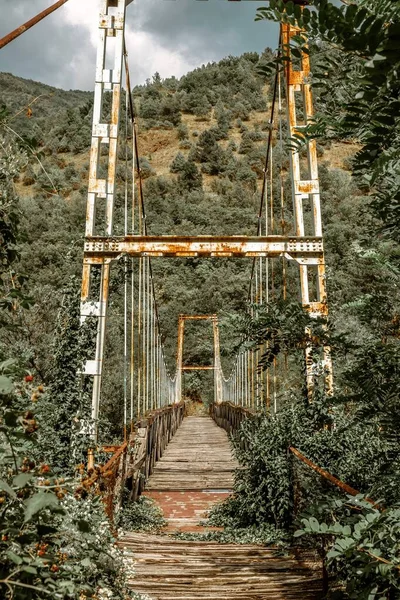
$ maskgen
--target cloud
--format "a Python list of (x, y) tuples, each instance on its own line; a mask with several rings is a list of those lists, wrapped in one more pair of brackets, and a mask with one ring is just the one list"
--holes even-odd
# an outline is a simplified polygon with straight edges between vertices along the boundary
[[(164, 77), (174, 76), (178, 77), (204, 63), (217, 60), (230, 54), (237, 55), (247, 51), (262, 51), (266, 45), (275, 47), (277, 42), (277, 27), (269, 23), (254, 23), (255, 12), (260, 3), (254, 2), (228, 2), (224, 0), (135, 0), (127, 9), (127, 47), (129, 52), (131, 76), (134, 84), (142, 83), (157, 71)], [(93, 89), (96, 49), (98, 36), (97, 29), (99, 0), (70, 0), (62, 8), (16, 40), (0, 52), (0, 71), (5, 71), (67, 89)], [(48, 6), (50, 2), (43, 0), (30, 0), (28, 10), (26, 0), (0, 0), (0, 13), (2, 17), (0, 37)]]

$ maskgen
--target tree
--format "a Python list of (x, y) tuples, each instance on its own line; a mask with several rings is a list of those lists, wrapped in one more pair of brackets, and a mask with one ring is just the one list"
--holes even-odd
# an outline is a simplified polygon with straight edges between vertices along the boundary
[(146, 119), (155, 119), (159, 118), (160, 114), (160, 104), (157, 100), (153, 100), (151, 97), (147, 99), (143, 99), (140, 106), (140, 116)]
[(193, 113), (197, 118), (199, 120), (206, 120), (211, 110), (211, 105), (205, 96), (199, 96), (194, 100), (195, 104), (193, 109)]
[(170, 172), (173, 173), (178, 173), (183, 171), (185, 167), (186, 163), (186, 161), (184, 155), (180, 152), (178, 152), (170, 166)]
[(181, 141), (188, 139), (189, 135), (189, 131), (187, 125), (186, 125), (183, 123), (182, 123), (178, 125), (177, 132), (178, 140)]
[(173, 96), (169, 96), (163, 100), (160, 107), (160, 117), (166, 120), (176, 126), (181, 123), (181, 117), (180, 106), (178, 100)]
[(179, 187), (183, 190), (191, 191), (199, 189), (202, 189), (202, 177), (200, 172), (196, 165), (193, 161), (187, 160), (183, 166), (178, 177), (178, 183)]
[(0, 135), (0, 271), (0, 307), (2, 316), (0, 323), (4, 326), (15, 326), (14, 315), (20, 306), (27, 308), (31, 303), (24, 290), (25, 277), (16, 272), (15, 268), (20, 256), (17, 245), (18, 237), (18, 231), (21, 215), (19, 200), (15, 192), (13, 180), (19, 171), (27, 162), (27, 157), (24, 151), (20, 151), (17, 147), (4, 137)]

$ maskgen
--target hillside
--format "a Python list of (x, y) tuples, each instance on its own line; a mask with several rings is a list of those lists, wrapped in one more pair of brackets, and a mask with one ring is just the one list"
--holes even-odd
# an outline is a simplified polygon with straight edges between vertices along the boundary
[[(157, 74), (143, 86), (133, 89), (139, 121), (139, 146), (149, 230), (152, 234), (255, 234), (257, 225), (257, 215), (265, 158), (270, 102), (270, 85), (257, 72), (257, 64), (271, 54), (267, 49), (263, 57), (250, 53), (201, 67), (181, 78), (161, 80)], [(53, 331), (64, 288), (74, 275), (79, 286), (92, 111), (92, 94), (85, 92), (60, 90), (5, 74), (0, 74), (1, 102), (9, 113), (7, 124), (28, 143), (29, 163), (15, 183), (21, 202), (26, 239), (22, 247), (22, 270), (29, 274), (31, 290), (37, 302), (23, 325), (25, 333), (17, 343), (46, 381), (51, 367)], [(206, 260), (164, 260), (153, 262), (162, 325), (168, 342), (167, 355), (173, 368), (178, 313), (219, 313), (227, 367), (231, 350), (237, 342), (232, 314), (244, 308), (252, 261)], [(329, 267), (343, 262), (343, 239), (351, 239), (357, 229), (349, 221), (361, 199), (346, 170), (356, 145), (329, 142), (319, 146), (325, 217), (327, 252), (332, 255)], [(122, 384), (117, 360), (122, 338), (121, 299), (121, 272), (116, 268), (113, 282), (107, 357), (111, 374), (104, 387), (106, 402), (110, 401)], [(209, 365), (212, 355), (212, 335), (189, 329), (185, 345), (185, 361)], [(197, 373), (186, 377), (188, 391), (195, 395), (210, 389), (211, 381)], [(286, 191), (289, 198), (288, 156), (276, 148), (276, 170), (282, 164)], [(336, 281), (337, 276), (331, 267), (333, 307), (347, 293)], [(124, 189), (125, 168), (121, 160), (117, 180), (121, 203)], [(335, 206), (348, 212), (344, 223)], [(121, 159), (126, 156), (122, 140), (119, 153)], [(122, 225), (117, 215), (115, 227), (117, 234)], [(121, 129), (123, 134), (125, 115), (123, 107)], [(287, 222), (291, 222), (291, 213), (288, 207)]]

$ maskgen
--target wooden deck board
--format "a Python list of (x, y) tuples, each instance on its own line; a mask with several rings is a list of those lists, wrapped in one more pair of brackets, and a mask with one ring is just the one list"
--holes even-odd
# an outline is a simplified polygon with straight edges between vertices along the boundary
[[(132, 558), (136, 574), (129, 584), (137, 592), (145, 594), (154, 600), (316, 600), (322, 597), (322, 575), (321, 564), (310, 554), (292, 552), (287, 556), (279, 555), (276, 549), (253, 545), (220, 544), (213, 542), (179, 540), (167, 535), (153, 535), (137, 533), (126, 533), (119, 543)], [(201, 531), (205, 529), (198, 524), (213, 504), (226, 498), (232, 491), (234, 470), (239, 466), (232, 456), (227, 435), (209, 417), (187, 417), (157, 464), (148, 482), (145, 494), (153, 499), (160, 505), (168, 522), (166, 533), (173, 531)]]

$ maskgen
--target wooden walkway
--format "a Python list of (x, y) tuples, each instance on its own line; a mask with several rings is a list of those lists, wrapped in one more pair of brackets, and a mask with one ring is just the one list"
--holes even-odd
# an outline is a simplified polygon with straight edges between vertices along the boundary
[(154, 499), (161, 507), (168, 522), (167, 530), (194, 531), (205, 530), (198, 522), (205, 517), (212, 506), (230, 495), (233, 485), (233, 472), (238, 465), (232, 456), (227, 435), (210, 417), (191, 416), (185, 419), (157, 465), (146, 487), (146, 495)]
[(132, 557), (136, 574), (130, 583), (135, 592), (146, 594), (153, 600), (282, 600), (315, 600), (322, 597), (322, 581), (321, 566), (304, 555), (278, 556), (275, 549), (256, 545), (219, 544), (211, 542), (177, 540), (168, 535), (171, 531), (205, 531), (198, 521), (204, 518), (211, 506), (231, 494), (233, 482), (233, 472), (237, 465), (232, 457), (227, 436), (209, 417), (187, 417), (166, 450), (149, 480), (146, 493), (161, 506), (168, 524), (162, 535), (152, 535), (137, 533), (126, 533), (119, 543)]

